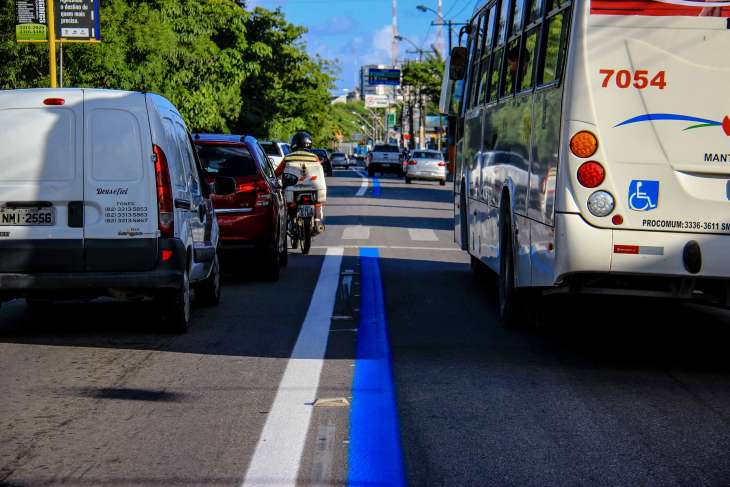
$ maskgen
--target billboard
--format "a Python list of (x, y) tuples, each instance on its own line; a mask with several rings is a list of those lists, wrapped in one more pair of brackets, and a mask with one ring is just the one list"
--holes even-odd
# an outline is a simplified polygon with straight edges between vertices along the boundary
[(730, 1), (679, 0), (591, 0), (591, 13), (604, 15), (653, 16), (685, 16), (730, 17)]
[(400, 69), (370, 69), (368, 73), (368, 85), (383, 85), (396, 86), (400, 85), (401, 73)]
[(64, 41), (89, 42), (96, 42), (100, 40), (99, 19), (99, 0), (55, 0), (55, 23), (56, 37)]
[[(56, 40), (63, 42), (100, 42), (99, 15), (99, 0), (53, 0)], [(16, 42), (48, 42), (47, 9), (47, 0), (16, 0)]]
[(388, 108), (390, 104), (389, 101), (389, 97), (386, 95), (365, 95), (365, 106), (368, 108)]
[(16, 42), (42, 42), (47, 40), (46, 4), (45, 0), (16, 0)]

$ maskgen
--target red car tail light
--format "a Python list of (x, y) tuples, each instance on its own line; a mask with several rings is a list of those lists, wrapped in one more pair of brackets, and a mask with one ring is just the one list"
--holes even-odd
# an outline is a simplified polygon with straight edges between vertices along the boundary
[(256, 184), (253, 182), (244, 182), (242, 183), (238, 183), (236, 187), (236, 192), (239, 193), (252, 193), (256, 191)]
[(417, 165), (417, 162), (414, 160), (410, 160), (409, 162), (408, 160), (408, 165), (413, 166)]
[(272, 195), (271, 191), (266, 181), (262, 178), (258, 178), (255, 184), (256, 194), (256, 200), (255, 207), (263, 207), (271, 205)]
[(444, 162), (439, 162), (438, 165), (440, 167), (445, 167), (446, 165), (446, 163)]
[(158, 226), (161, 236), (166, 237), (170, 237), (174, 236), (174, 206), (172, 189), (169, 170), (167, 160), (164, 152), (158, 145), (153, 145), (153, 151), (155, 158), (155, 165), (156, 185), (158, 205)]

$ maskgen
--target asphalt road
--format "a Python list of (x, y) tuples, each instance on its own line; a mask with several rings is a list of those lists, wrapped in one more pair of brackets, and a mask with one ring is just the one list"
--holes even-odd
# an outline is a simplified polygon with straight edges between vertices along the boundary
[[(396, 446), (401, 449), (405, 479), (408, 485), (623, 486), (730, 486), (730, 313), (648, 300), (573, 300), (554, 302), (561, 324), (537, 331), (504, 330), (497, 318), (491, 285), (472, 277), (466, 256), (452, 244), (451, 188), (431, 183), (406, 184), (388, 175), (366, 185), (356, 172), (340, 170), (330, 180), (325, 234), (317, 238), (309, 257), (294, 251), (279, 283), (262, 283), (253, 272), (228, 264), (223, 301), (218, 308), (195, 308), (193, 331), (180, 337), (162, 334), (147, 303), (60, 303), (38, 311), (18, 301), (3, 305), (0, 316), (0, 485), (345, 485), (387, 485), (352, 456), (369, 432), (376, 439), (386, 430), (388, 407), (397, 419)], [(379, 307), (369, 302), (374, 276), (358, 252), (376, 246), (388, 333), (375, 337), (389, 347), (389, 357), (370, 360), (362, 355), (364, 316)], [(365, 466), (383, 472), (399, 465), (399, 455), (377, 455)], [(396, 400), (370, 404), (380, 388), (392, 380)], [(388, 365), (365, 387), (361, 374), (378, 361)]]

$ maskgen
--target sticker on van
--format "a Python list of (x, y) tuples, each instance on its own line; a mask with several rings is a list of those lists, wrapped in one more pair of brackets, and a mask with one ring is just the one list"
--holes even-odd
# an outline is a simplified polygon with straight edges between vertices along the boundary
[(650, 211), (656, 209), (658, 206), (659, 192), (659, 181), (647, 180), (632, 180), (629, 187), (629, 208), (635, 211)]

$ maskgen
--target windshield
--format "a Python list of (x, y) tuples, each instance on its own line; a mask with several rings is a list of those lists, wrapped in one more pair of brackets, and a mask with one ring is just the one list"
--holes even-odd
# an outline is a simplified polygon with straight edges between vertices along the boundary
[(395, 153), (400, 152), (399, 148), (397, 146), (391, 145), (376, 145), (373, 150), (373, 152), (391, 152)]
[(443, 160), (443, 156), (441, 153), (433, 151), (417, 151), (419, 152), (414, 152), (412, 156), (415, 160), (416, 158), (420, 159), (432, 159)]
[(235, 177), (241, 177), (254, 176), (258, 174), (255, 161), (248, 150), (244, 147), (205, 145), (198, 145), (197, 147), (203, 169), (208, 175)]
[(270, 142), (263, 142), (260, 144), (266, 153), (266, 154), (270, 156), (281, 157), (283, 156), (278, 145), (274, 143)]

